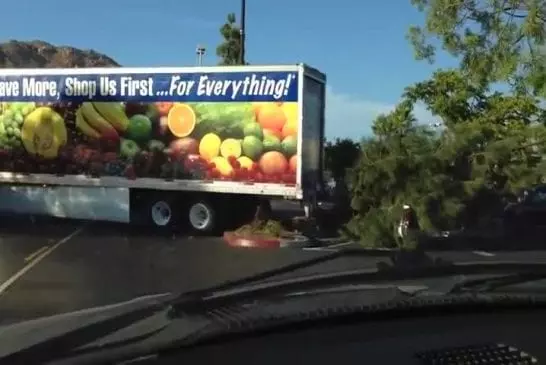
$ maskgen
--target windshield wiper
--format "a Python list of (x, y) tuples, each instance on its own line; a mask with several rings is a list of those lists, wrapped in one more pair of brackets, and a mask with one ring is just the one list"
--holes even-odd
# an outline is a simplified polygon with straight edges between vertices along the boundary
[[(201, 312), (246, 300), (257, 300), (277, 295), (285, 295), (291, 292), (300, 292), (319, 289), (326, 287), (336, 287), (353, 285), (372, 284), (383, 282), (391, 283), (405, 281), (434, 279), (464, 275), (516, 275), (521, 278), (531, 275), (537, 276), (541, 275), (546, 276), (546, 262), (539, 262), (477, 261), (479, 262), (447, 263), (440, 263), (418, 266), (399, 266), (393, 265), (383, 269), (366, 269), (320, 274), (315, 274), (293, 278), (269, 281), (238, 287), (231, 287), (208, 293), (200, 297), (187, 297), (183, 295), (174, 299), (171, 304), (172, 315), (176, 316), (183, 313)], [(443, 286), (446, 290), (441, 290), (439, 294), (448, 294), (454, 285), (450, 282)]]
[(546, 279), (546, 272), (519, 272), (514, 274), (496, 276), (487, 278), (473, 279), (465, 280), (454, 285), (448, 293), (451, 294), (457, 294), (465, 292), (481, 292), (492, 291), (507, 286), (521, 284), (529, 282), (542, 280)]
[[(35, 363), (39, 358), (41, 363), (57, 359), (70, 354), (73, 350), (126, 328), (140, 321), (162, 313), (167, 313), (168, 306), (166, 302), (169, 296), (153, 301), (135, 305), (129, 302), (112, 311), (98, 314), (88, 319), (85, 315), (70, 317), (47, 324), (25, 322), (1, 328), (0, 333), (3, 340), (0, 346), (0, 363), (25, 364)], [(157, 333), (169, 324), (168, 320), (161, 321), (157, 320), (151, 328), (146, 328), (145, 332), (135, 334), (129, 341), (140, 341)], [(47, 330), (53, 328), (52, 334)], [(22, 326), (22, 331), (17, 330)]]
[(353, 248), (351, 249), (341, 249), (324, 255), (320, 257), (300, 261), (256, 274), (238, 279), (223, 282), (220, 284), (203, 289), (184, 292), (179, 296), (178, 300), (189, 300), (201, 298), (209, 295), (215, 292), (224, 291), (248, 285), (285, 274), (292, 273), (298, 270), (315, 266), (341, 258), (360, 257), (364, 258), (377, 257), (384, 257), (391, 260), (391, 264), (384, 262), (380, 268), (414, 266), (426, 266), (440, 264), (445, 264), (448, 262), (439, 258), (435, 260), (426, 255), (424, 252), (406, 253), (406, 255), (398, 256), (395, 252), (388, 250), (372, 250)]

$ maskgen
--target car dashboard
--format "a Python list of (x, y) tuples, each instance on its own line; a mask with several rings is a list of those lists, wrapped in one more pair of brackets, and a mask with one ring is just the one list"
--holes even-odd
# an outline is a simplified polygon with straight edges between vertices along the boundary
[(424, 317), (420, 313), (413, 317), (390, 317), (325, 327), (318, 327), (234, 338), (230, 340), (177, 351), (161, 357), (142, 359), (133, 364), (257, 364), (261, 365), (272, 364), (376, 364), (381, 365), (400, 364), (466, 364), (478, 365), (497, 364), (546, 364), (546, 340), (544, 336), (544, 324), (546, 320), (546, 309), (528, 309), (478, 313), (474, 312), (431, 315)]

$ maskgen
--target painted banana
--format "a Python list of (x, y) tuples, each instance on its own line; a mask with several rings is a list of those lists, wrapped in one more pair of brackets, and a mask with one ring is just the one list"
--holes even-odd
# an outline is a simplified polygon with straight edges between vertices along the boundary
[(101, 136), (99, 132), (89, 125), (89, 124), (85, 119), (84, 117), (81, 109), (78, 109), (76, 113), (76, 127), (85, 135), (92, 138), (99, 139)]
[(119, 103), (113, 102), (93, 102), (93, 105), (100, 115), (107, 121), (119, 132), (125, 132), (130, 124), (129, 120), (125, 113), (123, 106)]
[(79, 109), (87, 122), (91, 127), (100, 133), (101, 137), (108, 139), (119, 139), (119, 135), (115, 128), (107, 121), (100, 115), (91, 102), (84, 102)]

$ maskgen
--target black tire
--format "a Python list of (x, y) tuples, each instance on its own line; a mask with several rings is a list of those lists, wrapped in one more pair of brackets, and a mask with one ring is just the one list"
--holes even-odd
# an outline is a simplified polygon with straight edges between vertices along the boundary
[(132, 222), (142, 226), (148, 227), (160, 232), (171, 232), (180, 228), (181, 224), (179, 208), (177, 204), (176, 195), (167, 193), (147, 192), (138, 191), (138, 199), (132, 199), (132, 204), (131, 208), (133, 217), (131, 218)]
[(217, 204), (213, 204), (211, 201), (204, 199), (197, 199), (187, 205), (186, 212), (186, 222), (191, 232), (196, 235), (213, 235), (218, 234), (221, 228), (219, 223), (218, 210)]
[(170, 228), (174, 226), (176, 221), (174, 212), (174, 208), (172, 202), (167, 199), (159, 199), (150, 200), (148, 208), (149, 210), (148, 216), (149, 215), (150, 222), (154, 227), (162, 229), (163, 228)]

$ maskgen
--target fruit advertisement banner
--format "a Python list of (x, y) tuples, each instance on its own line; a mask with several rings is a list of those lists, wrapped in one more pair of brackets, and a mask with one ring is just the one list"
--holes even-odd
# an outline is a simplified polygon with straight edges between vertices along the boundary
[(139, 73), (85, 74), (84, 68), (62, 75), (0, 75), (0, 170), (21, 173), (44, 173), (60, 175), (86, 175), (92, 177), (112, 176), (133, 179), (144, 177), (171, 180), (180, 179), (237, 181), (292, 184), (296, 183), (298, 130), (299, 126), (298, 81), (296, 72), (272, 72), (250, 73), (239, 72), (171, 74), (161, 73)]

